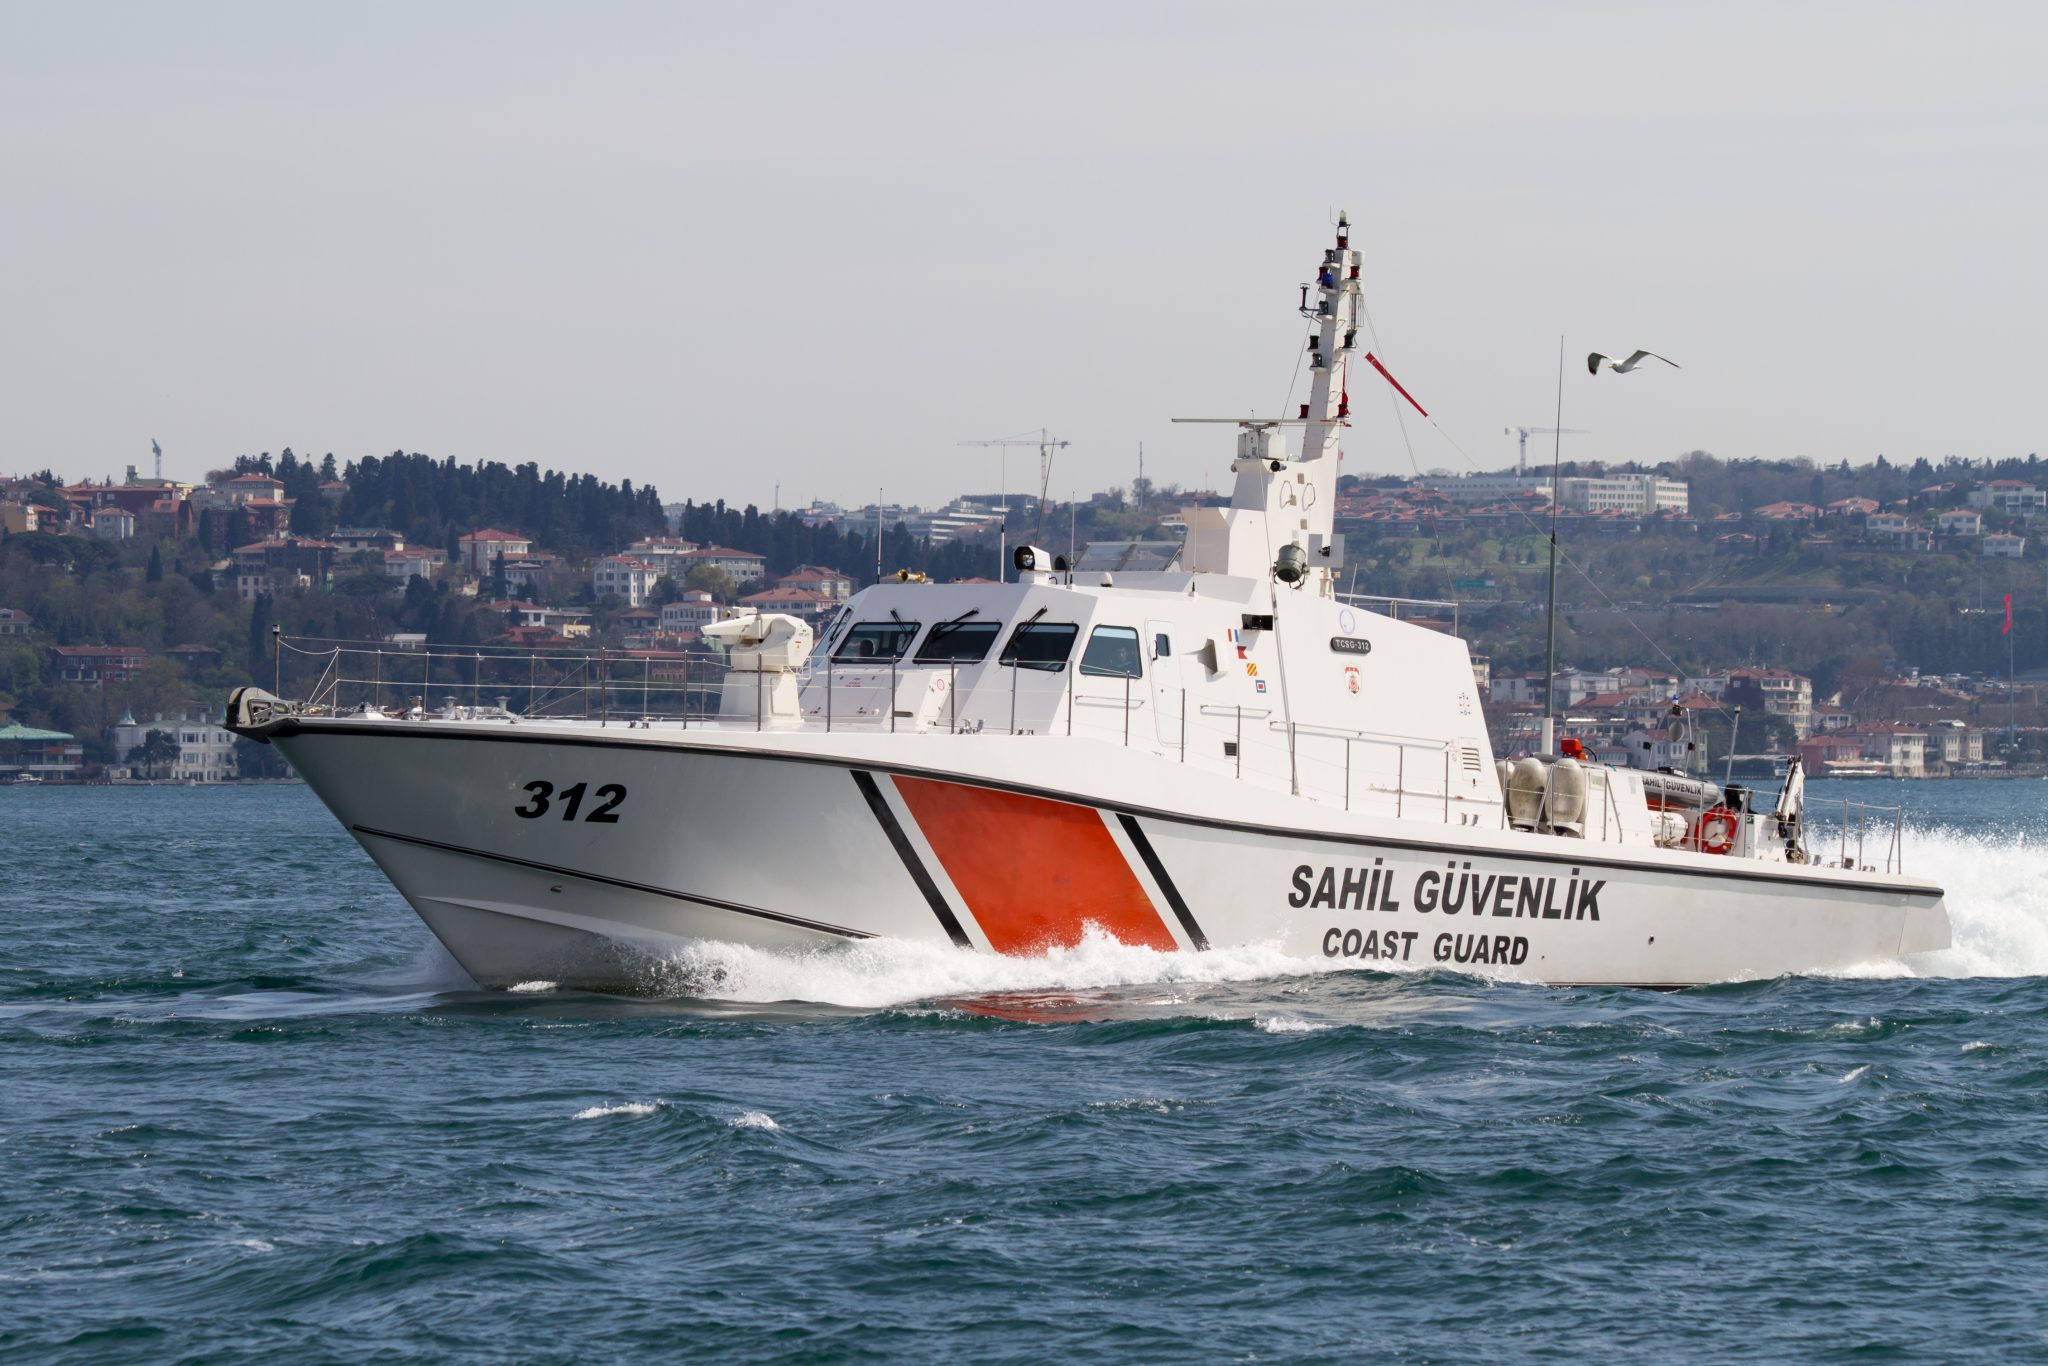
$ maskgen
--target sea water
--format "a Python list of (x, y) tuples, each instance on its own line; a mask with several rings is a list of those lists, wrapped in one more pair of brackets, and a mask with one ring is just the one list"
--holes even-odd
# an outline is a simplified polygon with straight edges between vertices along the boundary
[(360, 850), (303, 788), (0, 789), (7, 865), (0, 920), (0, 1361), (1348, 1361), (2013, 1359), (2048, 1353), (2048, 784), (1815, 784), (1814, 795), (1904, 802), (1907, 868), (1947, 884), (1956, 947), (1831, 978), (1779, 979), (1668, 993), (1523, 987), (1441, 972), (1384, 975), (1252, 949), (1170, 957), (1100, 942), (1026, 961), (879, 942), (794, 958), (714, 945), (675, 957), (665, 994), (604, 998), (533, 981), (507, 993), (474, 991)]

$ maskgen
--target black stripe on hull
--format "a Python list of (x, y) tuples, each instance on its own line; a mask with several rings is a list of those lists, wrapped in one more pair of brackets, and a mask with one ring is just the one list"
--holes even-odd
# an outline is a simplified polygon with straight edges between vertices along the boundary
[(870, 933), (720, 899), (681, 892), (646, 884), (447, 843), (418, 836), (357, 825), (349, 827), (353, 834), (389, 840), (628, 890), (677, 901), (700, 905), (854, 940), (862, 940), (877, 937)]
[(1119, 811), (1119, 822), (1173, 911), (1193, 947), (1199, 950), (1209, 950), (1210, 944), (1135, 816)]
[(947, 903), (943, 894), (923, 864), (879, 789), (872, 774), (856, 767), (848, 770), (906, 869), (954, 944), (962, 948), (972, 948), (973, 944)]

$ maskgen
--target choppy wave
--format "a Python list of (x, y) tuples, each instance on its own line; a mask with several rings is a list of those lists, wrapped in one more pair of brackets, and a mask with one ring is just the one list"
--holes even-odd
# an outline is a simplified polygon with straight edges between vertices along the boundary
[(589, 1120), (618, 1116), (641, 1117), (653, 1114), (666, 1108), (666, 1102), (658, 1100), (651, 1102), (629, 1102), (589, 1107), (576, 1113), (573, 1117), (578, 1120)]
[[(1435, 969), (1407, 979), (1254, 949), (1166, 957), (1101, 941), (1027, 961), (876, 942), (831, 955), (783, 956), (711, 945), (672, 965), (676, 987), (738, 1001), (474, 991), (308, 790), (69, 789), (0, 800), (23, 849), (0, 919), (15, 952), (0, 972), (9, 1237), (0, 1247), (0, 1354), (7, 1366), (124, 1360), (521, 1360), (558, 1341), (581, 1356), (767, 1360), (1054, 1357), (1320, 1360), (1564, 1358), (1597, 1341), (1649, 1360), (2014, 1360), (2040, 1355), (2037, 1285), (2048, 1275), (2047, 1165), (2048, 1001), (2028, 973), (2048, 973), (2047, 825), (2033, 787), (1920, 784), (1907, 867), (1949, 886), (1957, 946), (1859, 981), (1817, 977), (1672, 993), (1507, 989)], [(119, 878), (77, 876), (81, 830), (125, 860)]]

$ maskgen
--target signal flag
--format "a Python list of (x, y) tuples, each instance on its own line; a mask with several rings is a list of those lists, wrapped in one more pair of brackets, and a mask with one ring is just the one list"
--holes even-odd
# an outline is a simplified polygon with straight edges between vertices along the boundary
[(2004, 622), (2001, 634), (2010, 634), (2012, 630), (2012, 595), (2008, 592), (2004, 597)]

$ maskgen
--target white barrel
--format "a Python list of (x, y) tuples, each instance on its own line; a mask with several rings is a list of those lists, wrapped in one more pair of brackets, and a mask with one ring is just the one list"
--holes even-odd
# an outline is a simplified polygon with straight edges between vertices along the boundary
[(1541, 815), (1547, 783), (1546, 766), (1537, 758), (1531, 756), (1522, 758), (1514, 764), (1506, 796), (1507, 807), (1511, 823), (1525, 827), (1533, 827)]
[(1549, 823), (1552, 828), (1582, 834), (1588, 784), (1584, 768), (1576, 759), (1562, 758), (1553, 765), (1549, 778)]

